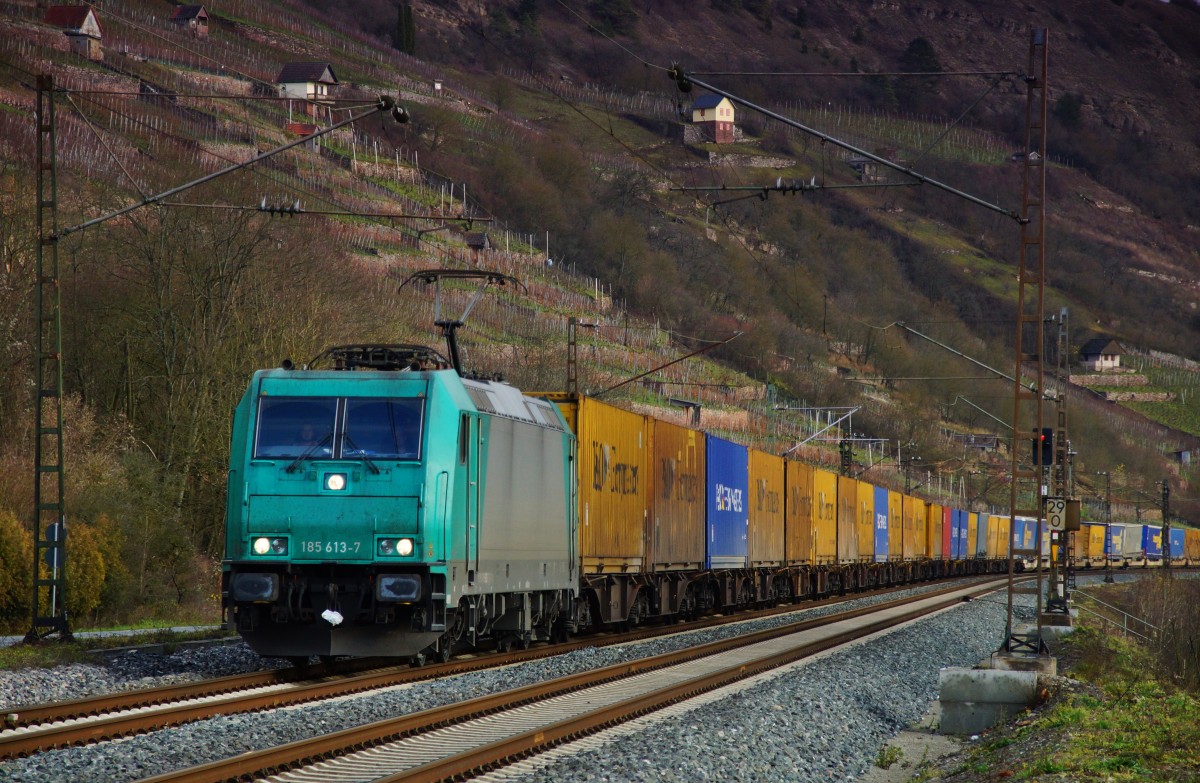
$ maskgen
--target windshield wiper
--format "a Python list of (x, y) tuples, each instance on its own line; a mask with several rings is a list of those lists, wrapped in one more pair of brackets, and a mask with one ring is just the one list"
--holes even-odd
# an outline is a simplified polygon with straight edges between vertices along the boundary
[(373, 474), (379, 474), (381, 471), (373, 461), (366, 455), (365, 450), (361, 449), (353, 440), (348, 433), (343, 432), (342, 439), (342, 456), (347, 457), (346, 446), (349, 445), (352, 450), (358, 452), (356, 455), (352, 453), (350, 456), (357, 456), (363, 461)]
[(333, 432), (331, 428), (327, 433), (319, 442), (315, 443), (309, 447), (285, 469), (288, 474), (295, 472), (302, 462), (310, 458), (320, 449), (328, 445), (332, 440)]

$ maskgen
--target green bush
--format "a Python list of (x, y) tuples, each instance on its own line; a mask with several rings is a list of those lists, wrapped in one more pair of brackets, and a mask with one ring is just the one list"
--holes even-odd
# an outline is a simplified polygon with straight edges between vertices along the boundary
[(29, 531), (9, 510), (0, 510), (0, 630), (11, 631), (27, 630), (31, 619), (32, 587), (31, 569), (32, 565), (32, 539)]

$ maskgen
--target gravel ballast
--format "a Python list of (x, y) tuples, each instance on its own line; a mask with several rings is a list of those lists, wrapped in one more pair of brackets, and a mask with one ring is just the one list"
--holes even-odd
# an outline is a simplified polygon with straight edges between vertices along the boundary
[[(1005, 616), (1004, 592), (991, 598), (973, 601), (893, 632), (768, 677), (721, 700), (638, 724), (637, 731), (598, 750), (554, 760), (551, 765), (527, 764), (503, 778), (536, 781), (848, 780), (867, 768), (886, 739), (920, 716), (936, 696), (937, 672), (943, 666), (971, 666), (995, 650), (1003, 639)], [(771, 618), (631, 645), (586, 649), (491, 672), (480, 672), (264, 713), (222, 717), (113, 742), (46, 752), (26, 759), (0, 763), (0, 778), (18, 783), (117, 783), (275, 746), (498, 691), (786, 622), (783, 618)], [(242, 645), (189, 650), (162, 657), (129, 652), (104, 665), (0, 673), (0, 702), (8, 711), (19, 705), (227, 674), (278, 665), (280, 661), (263, 661)], [(805, 618), (899, 597), (894, 593), (806, 611)], [(905, 592), (927, 592), (931, 586)]]

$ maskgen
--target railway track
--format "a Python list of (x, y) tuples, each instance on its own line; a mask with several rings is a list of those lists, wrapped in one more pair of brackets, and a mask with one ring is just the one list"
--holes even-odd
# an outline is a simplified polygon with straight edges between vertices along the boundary
[[(28, 706), (7, 711), (0, 735), (0, 759), (16, 758), (55, 748), (86, 744), (155, 730), (219, 716), (267, 710), (494, 667), (519, 663), (588, 647), (619, 644), (813, 608), (863, 596), (859, 595), (786, 605), (732, 616), (714, 616), (672, 626), (655, 626), (622, 633), (591, 636), (567, 643), (508, 652), (459, 657), (443, 663), (417, 668), (406, 665), (384, 665), (378, 661), (353, 661), (340, 664), (249, 673), (192, 683), (116, 693), (80, 700)], [(867, 607), (843, 615), (850, 616), (874, 610)], [(885, 594), (902, 588), (890, 588), (875, 594)]]
[(310, 781), (435, 781), (457, 779), (489, 770), (678, 702), (813, 654), (932, 613), (1004, 586), (1002, 578), (816, 619), (807, 620), (654, 657), (632, 661), (350, 729), (151, 778), (145, 783), (208, 783), (265, 778), (280, 783), (306, 783)]

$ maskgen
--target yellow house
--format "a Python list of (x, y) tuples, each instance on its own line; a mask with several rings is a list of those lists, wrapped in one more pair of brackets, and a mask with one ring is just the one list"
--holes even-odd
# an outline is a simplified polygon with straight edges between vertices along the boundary
[(705, 95), (697, 98), (692, 107), (692, 123), (702, 128), (707, 138), (717, 143), (732, 143), (734, 139), (734, 131), (735, 111), (732, 102), (726, 97), (715, 95)]

